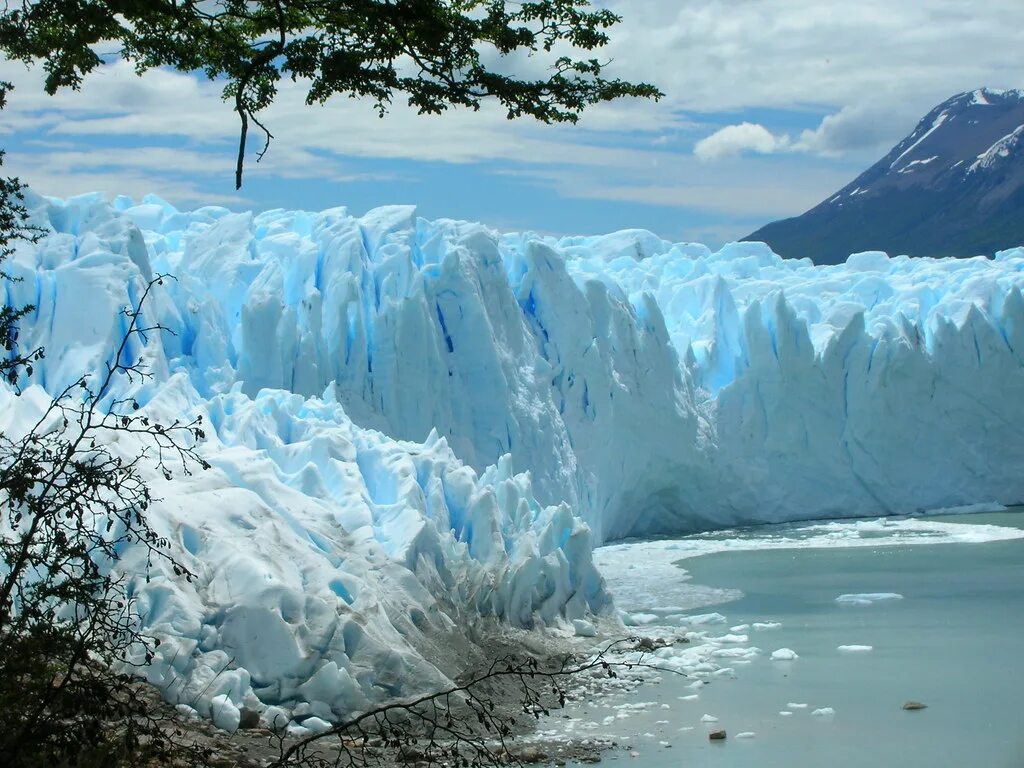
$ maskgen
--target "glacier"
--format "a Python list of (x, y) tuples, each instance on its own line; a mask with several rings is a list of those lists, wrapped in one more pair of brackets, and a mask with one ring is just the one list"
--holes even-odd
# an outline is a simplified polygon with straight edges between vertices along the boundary
[(592, 560), (593, 546), (628, 537), (677, 534), (747, 523), (905, 513), (984, 502), (1009, 504), (1024, 500), (1024, 413), (1024, 248), (1002, 252), (993, 259), (931, 260), (862, 252), (830, 268), (781, 258), (759, 243), (735, 243), (715, 252), (696, 244), (672, 244), (641, 230), (572, 238), (498, 233), (478, 223), (422, 220), (411, 206), (385, 207), (356, 218), (344, 209), (235, 213), (212, 205), (185, 213), (152, 195), (141, 202), (90, 195), (64, 200), (29, 196), (30, 217), (47, 232), (38, 245), (21, 244), (9, 269), (21, 282), (5, 284), (7, 304), (37, 306), (21, 328), (20, 344), (49, 351), (20, 396), (0, 387), (0, 430), (17, 434), (66, 384), (104, 364), (124, 330), (118, 308), (133, 303), (153, 274), (171, 274), (145, 308), (146, 319), (170, 329), (135, 350), (157, 375), (131, 392), (156, 417), (201, 414), (212, 428), (202, 451), (214, 469), (190, 478), (154, 479), (154, 525), (199, 578), (187, 585), (163, 570), (136, 589), (141, 619), (165, 640), (147, 674), (169, 696), (231, 729), (242, 707), (331, 720), (404, 692), (437, 686), (459, 670), (450, 650), (470, 625), (573, 628), (610, 613), (612, 598)]

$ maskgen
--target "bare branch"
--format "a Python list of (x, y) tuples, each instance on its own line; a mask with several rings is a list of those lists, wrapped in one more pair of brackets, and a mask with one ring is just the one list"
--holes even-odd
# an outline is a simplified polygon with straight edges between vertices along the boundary
[[(508, 710), (497, 705), (487, 686), (497, 683), (512, 686), (515, 712), (535, 720), (566, 703), (567, 683), (590, 672), (613, 678), (623, 671), (648, 670), (685, 676), (680, 671), (650, 663), (639, 638), (633, 637), (610, 642), (596, 654), (582, 658), (567, 655), (546, 664), (531, 656), (517, 657), (507, 656), (494, 660), (486, 670), (461, 683), (411, 699), (386, 704), (339, 723), (327, 731), (308, 736), (286, 747), (280, 739), (281, 754), (274, 766), (343, 766), (351, 768), (373, 762), (384, 763), (389, 750), (404, 758), (419, 757), (433, 764), (449, 760), (466, 768), (491, 768), (518, 761), (508, 750), (519, 724)], [(313, 749), (329, 739), (338, 752), (333, 758), (326, 752)], [(634, 661), (619, 661), (612, 654), (626, 651), (641, 653)], [(376, 744), (377, 750), (371, 754), (371, 743)]]

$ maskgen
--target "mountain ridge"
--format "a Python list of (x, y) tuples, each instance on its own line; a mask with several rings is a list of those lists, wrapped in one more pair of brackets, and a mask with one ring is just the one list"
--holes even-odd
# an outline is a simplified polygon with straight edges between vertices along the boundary
[(772, 222), (742, 239), (766, 242), (774, 251), (788, 257), (808, 257), (818, 264), (841, 264), (849, 253), (874, 249), (915, 256), (944, 256), (967, 257), (992, 253), (1024, 242), (1024, 91), (982, 88), (957, 94), (931, 110), (908, 136), (893, 147), (885, 156), (836, 193), (798, 217)]

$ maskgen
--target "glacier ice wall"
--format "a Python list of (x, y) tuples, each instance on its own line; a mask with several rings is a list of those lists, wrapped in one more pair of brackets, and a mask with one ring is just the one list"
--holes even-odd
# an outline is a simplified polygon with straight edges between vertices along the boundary
[(156, 414), (201, 413), (215, 426), (207, 449), (214, 471), (168, 488), (159, 523), (202, 578), (192, 587), (166, 579), (140, 594), (147, 622), (177, 637), (154, 672), (167, 688), (211, 685), (197, 701), (202, 708), (301, 702), (324, 718), (443, 675), (430, 663), (463, 616), (490, 616), (523, 627), (601, 611), (609, 601), (589, 556), (592, 541), (752, 522), (909, 512), (976, 502), (1024, 501), (1024, 358), (1024, 251), (1003, 252), (994, 260), (915, 260), (867, 252), (831, 268), (780, 258), (759, 244), (734, 244), (717, 253), (632, 230), (601, 237), (553, 239), (526, 234), (500, 235), (479, 224), (418, 219), (411, 207), (386, 207), (355, 218), (342, 209), (237, 214), (215, 206), (182, 213), (154, 197), (142, 202), (86, 196), (64, 201), (32, 197), (33, 218), (50, 232), (38, 246), (20, 248), (5, 300), (38, 307), (23, 329), (21, 343), (49, 349), (18, 409), (5, 390), (5, 428), (15, 430), (31, 406), (103, 361), (124, 329), (115, 309), (132, 301), (153, 273), (173, 273), (145, 311), (172, 331), (136, 350), (158, 374), (138, 395)]
[[(119, 567), (137, 577), (129, 590), (146, 631), (162, 639), (153, 664), (140, 668), (173, 702), (188, 705), (233, 731), (243, 705), (262, 712), (269, 705), (288, 705), (288, 713), (332, 720), (390, 696), (440, 688), (460, 669), (457, 649), (467, 645), (466, 626), (491, 617), (518, 628), (548, 625), (602, 611), (610, 602), (592, 562), (590, 531), (565, 505), (541, 507), (532, 496), (528, 477), (511, 473), (507, 458), (480, 474), (460, 462), (435, 432), (423, 443), (403, 443), (353, 425), (336, 400), (265, 390), (250, 398), (238, 391), (200, 399), (185, 375), (178, 372), (156, 386), (136, 390), (147, 414), (168, 423), (186, 413), (202, 417), (210, 435), (201, 447), (212, 469), (167, 480), (153, 473), (150, 520), (156, 532), (170, 541), (173, 556), (195, 575), (190, 582), (175, 575), (172, 563), (157, 559), (145, 580), (145, 549), (126, 550)], [(13, 436), (35, 424), (50, 398), (36, 385), (17, 398), (7, 387), (0, 391), (0, 431)], [(143, 449), (130, 435), (120, 435), (113, 449), (133, 458)]]
[(669, 336), (693, 387), (701, 434), (697, 465), (690, 468), (689, 509), (675, 518), (675, 527), (689, 520), (704, 525), (917, 511), (988, 501), (1012, 504), (1024, 498), (1020, 472), (1024, 443), (1020, 431), (1024, 390), (1024, 248), (1003, 252), (994, 259), (913, 259), (872, 252), (852, 255), (844, 265), (817, 268), (805, 260), (783, 260), (760, 243), (737, 243), (715, 254), (700, 246), (650, 245), (642, 260), (610, 247), (605, 238), (588, 238), (571, 244), (569, 268), (578, 283), (598, 279), (631, 295), (648, 292), (665, 314)]
[[(89, 311), (59, 299), (61, 279), (79, 282), (93, 252), (109, 249), (110, 232), (141, 274), (163, 270), (179, 277), (167, 290), (160, 318), (179, 334), (165, 345), (166, 370), (185, 372), (201, 398), (236, 390), (252, 397), (265, 388), (312, 397), (330, 388), (352, 420), (398, 439), (421, 441), (436, 429), (459, 459), (480, 472), (509, 453), (513, 472), (530, 471), (534, 493), (542, 504), (566, 502), (583, 516), (600, 540), (658, 531), (675, 532), (726, 524), (829, 516), (908, 512), (980, 501), (1016, 502), (1024, 499), (1024, 442), (1017, 428), (1024, 387), (1024, 251), (1005, 252), (996, 259), (929, 260), (864, 253), (835, 268), (780, 258), (758, 243), (734, 244), (717, 253), (693, 244), (670, 244), (640, 230), (557, 240), (529, 235), (499, 235), (476, 223), (419, 220), (411, 207), (381, 208), (356, 219), (340, 208), (315, 214), (289, 211), (235, 214), (214, 206), (183, 214), (154, 197), (141, 204), (87, 198), (40, 203), (36, 214), (56, 230), (36, 255), (45, 270), (15, 289), (40, 306), (30, 342), (84, 344), (75, 314)], [(43, 385), (52, 388), (74, 373), (73, 366), (45, 368)]]
[[(95, 283), (85, 294), (107, 292), (125, 281), (102, 268), (83, 274), (91, 262), (116, 249), (143, 275), (167, 271), (177, 277), (153, 313), (178, 335), (164, 341), (163, 364), (168, 371), (184, 371), (201, 397), (238, 389), (250, 397), (267, 388), (311, 397), (331, 387), (352, 419), (396, 438), (421, 441), (435, 428), (461, 460), (480, 471), (510, 453), (514, 471), (530, 471), (535, 493), (543, 504), (566, 502), (584, 514), (600, 536), (606, 520), (643, 509), (646, 489), (669, 481), (668, 494), (679, 486), (680, 456), (695, 445), (698, 419), (660, 311), (649, 295), (628, 296), (595, 280), (579, 286), (555, 246), (535, 239), (510, 246), (481, 225), (418, 220), (409, 207), (384, 208), (355, 219), (339, 208), (317, 214), (277, 211), (254, 216), (208, 207), (185, 215), (155, 200), (136, 206), (120, 198), (111, 207), (94, 198), (41, 204), (37, 216), (56, 231), (38, 251), (44, 270), (15, 287), (16, 299), (39, 305), (34, 324), (25, 329), (25, 344), (106, 348), (117, 327), (90, 330), (99, 314), (85, 302), (60, 298), (89, 280)], [(45, 364), (37, 379), (51, 391), (82, 368), (81, 358)], [(608, 438), (613, 434), (644, 443), (638, 452)], [(629, 524), (617, 520), (611, 531), (628, 529)]]
[[(412, 443), (354, 423), (339, 400), (336, 382), (314, 397), (285, 387), (249, 389), (236, 371), (270, 367), (256, 355), (259, 349), (281, 357), (273, 336), (245, 344), (225, 332), (229, 318), (256, 317), (245, 333), (259, 327), (259, 300), (226, 315), (222, 306), (204, 312), (203, 301), (214, 301), (201, 280), (183, 274), (180, 282), (165, 279), (145, 305), (143, 325), (161, 324), (169, 330), (130, 346), (128, 357), (144, 361), (155, 376), (148, 382), (121, 382), (151, 416), (168, 423), (185, 415), (202, 417), (209, 435), (200, 448), (213, 469), (167, 481), (154, 471), (151, 524), (171, 542), (174, 556), (197, 575), (191, 583), (175, 576), (171, 564), (158, 560), (150, 579), (137, 578), (132, 587), (141, 621), (163, 641), (145, 674), (175, 702), (192, 707), (232, 730), (246, 705), (269, 718), (332, 720), (387, 698), (441, 687), (472, 658), (470, 628), (552, 626), (606, 610), (610, 601), (591, 559), (592, 533), (567, 504), (538, 503), (528, 474), (514, 472), (507, 454), (478, 471), (459, 459), (436, 429)], [(54, 224), (40, 248), (23, 248), (10, 268), (22, 281), (6, 284), (8, 303), (37, 307), (21, 328), (21, 344), (46, 346), (47, 352), (20, 398), (6, 385), (0, 388), (0, 431), (13, 437), (33, 426), (53, 395), (84, 373), (102, 369), (126, 329), (121, 307), (135, 305), (149, 277), (171, 266), (128, 220), (93, 199), (63, 205), (37, 201), (36, 222)], [(144, 552), (127, 550), (120, 566), (127, 573), (144, 573)], [(142, 448), (131, 435), (120, 435), (112, 449), (134, 458)], [(217, 278), (231, 291), (230, 266)]]

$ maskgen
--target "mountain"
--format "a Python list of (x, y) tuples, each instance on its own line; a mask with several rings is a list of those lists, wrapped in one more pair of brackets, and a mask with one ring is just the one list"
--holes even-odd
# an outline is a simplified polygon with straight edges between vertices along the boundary
[(848, 185), (799, 217), (772, 222), (743, 239), (768, 243), (774, 251), (788, 257), (809, 257), (818, 264), (841, 264), (849, 253), (880, 249), (891, 254), (968, 257), (1024, 244), (1024, 91), (981, 89), (956, 95), (927, 113), (911, 134), (901, 141), (882, 159)]

